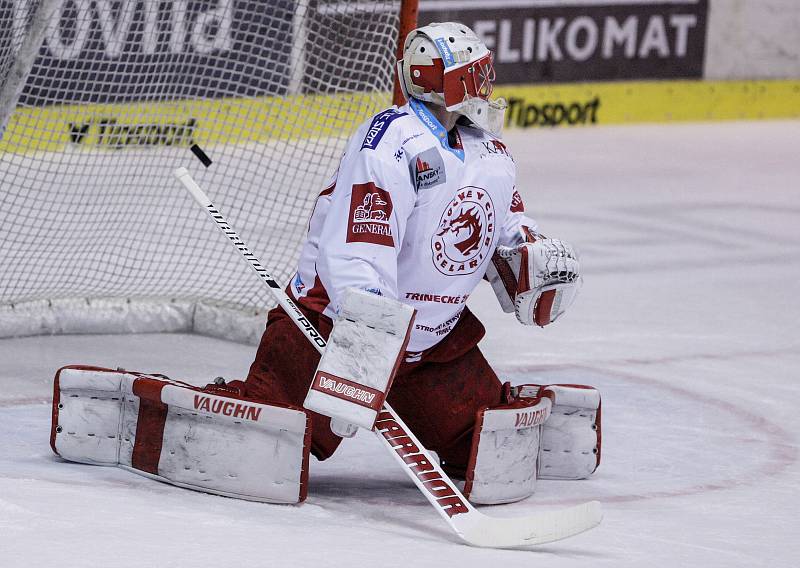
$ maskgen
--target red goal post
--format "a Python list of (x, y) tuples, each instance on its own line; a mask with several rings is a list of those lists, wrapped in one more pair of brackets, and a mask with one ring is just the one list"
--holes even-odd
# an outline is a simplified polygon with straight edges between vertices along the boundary
[[(418, 17), (418, 0), (402, 0), (401, 4), (400, 13), (399, 32), (396, 53), (396, 59), (399, 61), (403, 56), (403, 47), (405, 39), (410, 32), (417, 27)], [(393, 104), (400, 106), (405, 103), (405, 97), (400, 86), (398, 75), (395, 76), (393, 91)]]

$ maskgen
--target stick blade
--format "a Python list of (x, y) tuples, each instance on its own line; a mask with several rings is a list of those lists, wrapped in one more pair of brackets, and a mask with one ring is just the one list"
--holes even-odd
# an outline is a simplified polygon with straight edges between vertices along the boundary
[(566, 509), (542, 512), (525, 517), (507, 518), (491, 517), (478, 512), (463, 515), (463, 519), (457, 516), (452, 519), (457, 532), (465, 542), (473, 546), (495, 548), (523, 547), (548, 543), (574, 536), (597, 526), (602, 521), (602, 509), (599, 502), (592, 501)]

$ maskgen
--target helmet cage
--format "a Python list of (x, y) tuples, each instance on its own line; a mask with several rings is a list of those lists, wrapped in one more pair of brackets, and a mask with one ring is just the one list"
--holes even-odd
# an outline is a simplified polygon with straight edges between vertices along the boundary
[(443, 81), (443, 94), (445, 106), (449, 108), (459, 104), (472, 97), (488, 100), (493, 91), (493, 83), (496, 77), (491, 52), (480, 59), (457, 68), (445, 70)]

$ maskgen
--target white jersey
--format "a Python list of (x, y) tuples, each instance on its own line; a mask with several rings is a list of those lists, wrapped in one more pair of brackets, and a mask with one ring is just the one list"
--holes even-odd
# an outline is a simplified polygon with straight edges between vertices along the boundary
[(288, 289), (302, 305), (334, 318), (340, 296), (346, 287), (354, 287), (402, 301), (418, 310), (407, 351), (420, 352), (435, 345), (447, 335), (461, 317), (467, 299), (478, 284), (497, 245), (514, 245), (522, 241), (521, 226), (536, 230), (536, 223), (524, 215), (521, 198), (515, 189), (515, 165), (503, 142), (473, 126), (457, 126), (450, 141), (443, 127), (424, 105), (413, 99), (407, 106), (388, 108), (363, 124), (349, 142), (332, 183), (320, 194), (310, 220), (307, 240), (303, 247), (297, 271)]

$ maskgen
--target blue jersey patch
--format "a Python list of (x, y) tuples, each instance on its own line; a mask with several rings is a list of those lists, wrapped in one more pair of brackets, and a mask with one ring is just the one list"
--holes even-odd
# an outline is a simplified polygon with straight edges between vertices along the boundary
[(407, 113), (392, 109), (387, 109), (374, 117), (362, 144), (361, 149), (376, 149), (391, 122), (398, 118), (408, 115)]

